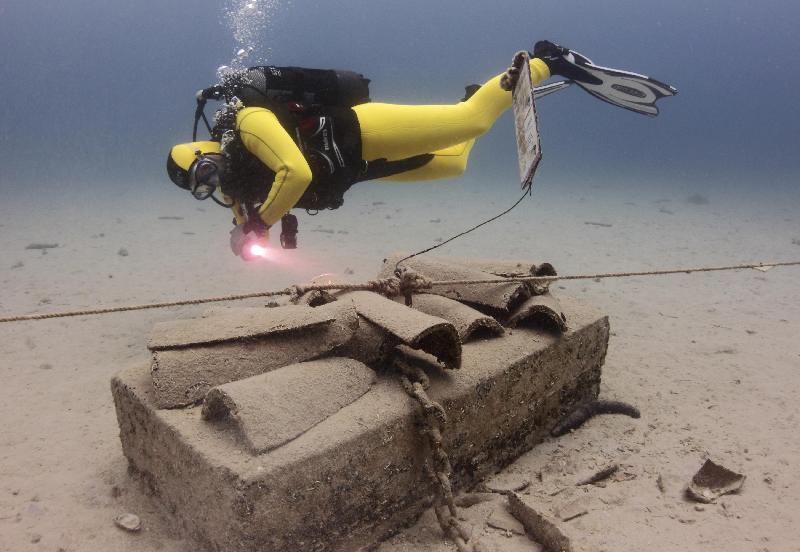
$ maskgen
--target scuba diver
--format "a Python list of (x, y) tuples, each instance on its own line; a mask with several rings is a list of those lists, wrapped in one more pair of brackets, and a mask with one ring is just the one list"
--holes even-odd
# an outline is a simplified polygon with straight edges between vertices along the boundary
[[(368, 180), (414, 181), (456, 177), (464, 172), (474, 139), (487, 132), (512, 103), (511, 83), (519, 73), (513, 68), (481, 85), (470, 85), (462, 101), (452, 105), (399, 105), (370, 102), (368, 79), (354, 72), (287, 67), (262, 66), (223, 74), (220, 84), (198, 92), (192, 143), (175, 145), (168, 155), (167, 170), (170, 180), (200, 200), (211, 199), (233, 211), (235, 225), (230, 238), (232, 252), (248, 261), (265, 254), (271, 227), (281, 220), (281, 246), (291, 249), (296, 247), (297, 219), (288, 212), (295, 207), (312, 212), (342, 206), (344, 193), (355, 183)], [(657, 99), (677, 94), (677, 89), (644, 75), (598, 66), (579, 53), (545, 40), (536, 43), (530, 61), (530, 71), (537, 98), (575, 84), (598, 98), (619, 107), (652, 116), (658, 115)], [(227, 102), (215, 114), (213, 127), (207, 120), (203, 108), (210, 99)], [(212, 139), (197, 142), (197, 126), (202, 117)], [(556, 75), (566, 79), (540, 88), (539, 83)]]

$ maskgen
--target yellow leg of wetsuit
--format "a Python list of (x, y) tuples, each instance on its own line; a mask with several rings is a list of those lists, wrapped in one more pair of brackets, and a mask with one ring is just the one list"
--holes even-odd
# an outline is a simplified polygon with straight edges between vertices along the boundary
[[(393, 180), (421, 180), (456, 176), (464, 170), (474, 139), (488, 131), (503, 112), (511, 106), (512, 100), (511, 93), (502, 89), (499, 84), (502, 75), (498, 75), (484, 84), (469, 100), (453, 105), (402, 105), (375, 103), (362, 104), (354, 107), (361, 129), (363, 159), (370, 160), (384, 158), (392, 161), (426, 153), (433, 153), (437, 156), (423, 167), (389, 178)], [(549, 71), (544, 62), (534, 58), (530, 64), (532, 79), (535, 85), (550, 77)]]
[(406, 182), (416, 182), (428, 180), (457, 177), (463, 174), (466, 168), (469, 154), (474, 144), (475, 139), (451, 147), (431, 152), (436, 156), (422, 167), (380, 179), (385, 181)]

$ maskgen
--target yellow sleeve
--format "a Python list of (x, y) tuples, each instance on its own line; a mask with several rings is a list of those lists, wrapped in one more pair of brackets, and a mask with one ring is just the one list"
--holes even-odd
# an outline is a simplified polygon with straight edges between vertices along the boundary
[(272, 112), (264, 108), (245, 108), (237, 114), (237, 126), (244, 146), (276, 174), (267, 198), (259, 210), (259, 215), (267, 225), (274, 225), (299, 201), (312, 179), (311, 170), (300, 150)]

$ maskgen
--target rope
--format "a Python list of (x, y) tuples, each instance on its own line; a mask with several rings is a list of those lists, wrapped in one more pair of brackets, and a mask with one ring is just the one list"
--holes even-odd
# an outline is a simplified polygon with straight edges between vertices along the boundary
[(39, 314), (10, 316), (0, 318), (0, 323), (28, 321), (83, 316), (87, 316), (123, 312), (166, 308), (182, 306), (280, 296), (283, 295), (298, 296), (311, 291), (371, 291), (389, 296), (406, 295), (416, 290), (423, 290), (438, 286), (485, 284), (496, 284), (520, 282), (550, 282), (560, 280), (577, 280), (619, 278), (638, 276), (652, 276), (700, 272), (726, 271), (800, 265), (800, 261), (732, 265), (726, 266), (687, 268), (664, 270), (570, 275), (560, 276), (532, 276), (488, 279), (480, 280), (454, 280), (432, 281), (410, 271), (403, 279), (391, 278), (377, 279), (361, 284), (331, 284), (300, 286), (292, 286), (282, 290), (270, 291), (206, 298), (198, 298), (169, 302), (153, 303), (107, 308)]
[(461, 523), (459, 513), (454, 500), (451, 480), (452, 468), (449, 457), (443, 446), (443, 435), (447, 422), (447, 416), (444, 408), (427, 394), (427, 390), (430, 386), (429, 378), (421, 368), (412, 366), (400, 359), (395, 357), (391, 363), (399, 375), (401, 383), (406, 393), (418, 403), (420, 413), (418, 421), (422, 437), (423, 452), (425, 456), (424, 470), (433, 484), (433, 508), (438, 522), (444, 534), (454, 542), (459, 552), (478, 552), (483, 549), (475, 541), (471, 541), (471, 532)]
[(526, 188), (521, 197), (510, 207), (501, 213), (482, 222), (460, 233), (453, 236), (442, 242), (430, 247), (412, 254), (398, 261), (395, 266), (395, 273), (399, 268), (400, 264), (407, 260), (434, 250), (447, 244), (458, 238), (468, 234), (483, 226), (488, 224), (502, 217), (514, 209), (523, 201), (526, 196), (530, 195), (532, 191), (531, 188)]
[(220, 302), (234, 301), (255, 298), (262, 298), (279, 296), (283, 295), (298, 296), (310, 291), (340, 290), (345, 291), (372, 291), (389, 295), (397, 295), (400, 291), (395, 279), (388, 278), (371, 281), (365, 284), (338, 284), (294, 286), (281, 290), (232, 295), (217, 297), (188, 299), (179, 301), (155, 303), (86, 310), (27, 315), (20, 315), (0, 318), (0, 323), (39, 320), (70, 317), (97, 315), (122, 312), (157, 309)]
[(435, 286), (448, 285), (462, 285), (519, 282), (550, 282), (558, 280), (577, 280), (618, 278), (640, 276), (652, 276), (700, 272), (727, 271), (746, 269), (771, 268), (781, 266), (793, 266), (800, 265), (800, 261), (748, 264), (724, 266), (688, 268), (663, 270), (629, 272), (624, 272), (589, 274), (558, 276), (547, 276), (513, 277), (498, 279), (470, 280), (432, 281), (431, 285)]

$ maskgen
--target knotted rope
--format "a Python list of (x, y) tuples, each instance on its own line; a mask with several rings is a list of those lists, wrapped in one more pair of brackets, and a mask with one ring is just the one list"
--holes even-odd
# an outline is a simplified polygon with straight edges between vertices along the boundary
[(412, 306), (412, 293), (423, 291), (431, 288), (433, 284), (431, 280), (417, 272), (409, 268), (403, 267), (397, 267), (395, 273), (399, 280), (399, 293), (404, 296), (406, 306)]

